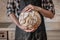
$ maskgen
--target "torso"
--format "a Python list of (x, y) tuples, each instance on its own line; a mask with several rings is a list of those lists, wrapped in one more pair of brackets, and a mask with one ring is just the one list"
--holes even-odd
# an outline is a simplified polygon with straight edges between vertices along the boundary
[[(33, 39), (33, 40), (36, 40), (32, 38), (32, 39), (30, 39), (31, 38), (31, 36), (34, 37), (34, 35), (36, 35), (39, 36), (42, 39), (46, 40), (45, 24), (44, 24), (44, 19), (43, 16), (40, 14), (41, 15), (41, 19), (42, 19), (41, 25), (39, 26), (39, 28), (36, 30), (36, 32), (33, 32), (33, 33), (27, 33), (27, 32), (25, 32), (22, 30), (20, 28), (16, 27), (16, 39), (18, 40), (19, 38), (21, 38), (21, 40), (26, 40), (22, 38), (25, 37), (27, 38), (27, 40), (32, 40)], [(41, 7), (41, 0), (20, 0), (20, 2), (19, 2), (19, 8), (18, 7), (16, 7), (16, 10), (18, 10), (18, 11), (16, 11), (17, 14), (16, 15), (19, 16), (19, 15), (21, 11), (26, 6), (30, 4)], [(40, 36), (43, 36), (44, 38), (42, 38)], [(28, 35), (30, 38), (27, 37)], [(45, 35), (43, 36), (43, 34)], [(44, 32), (42, 33), (42, 32)], [(42, 34), (42, 35), (41, 34)], [(39, 40), (40, 40), (40, 39)]]
[[(20, 0), (20, 1), (18, 0), (19, 3), (19, 6), (18, 7), (16, 6), (16, 9), (17, 10), (16, 13), (17, 13), (16, 15), (19, 17), (19, 15), (22, 10), (24, 7), (30, 4), (41, 7), (41, 0)], [(45, 24), (44, 24), (44, 19), (43, 16), (40, 14), (41, 15), (41, 20), (42, 20), (42, 22), (38, 30), (45, 30)], [(18, 9), (18, 8), (20, 8)]]

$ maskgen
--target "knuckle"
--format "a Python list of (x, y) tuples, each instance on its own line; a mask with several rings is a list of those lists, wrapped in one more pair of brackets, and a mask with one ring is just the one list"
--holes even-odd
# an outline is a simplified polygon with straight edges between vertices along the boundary
[(32, 7), (32, 5), (30, 4), (28, 5)]
[(33, 5), (32, 7), (31, 5), (32, 9), (34, 9)]

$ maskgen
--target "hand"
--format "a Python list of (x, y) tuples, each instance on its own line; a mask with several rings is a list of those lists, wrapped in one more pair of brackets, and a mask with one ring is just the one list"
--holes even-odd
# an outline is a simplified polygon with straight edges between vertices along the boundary
[(22, 11), (23, 12), (34, 10), (38, 11), (38, 7), (30, 4), (29, 5), (25, 7)]
[(37, 30), (38, 29), (38, 25), (34, 25), (34, 28), (25, 30), (23, 31), (29, 32), (33, 32)]
[(23, 31), (29, 32), (33, 32), (37, 29), (35, 28), (26, 30)]
[(19, 28), (26, 32), (34, 32), (36, 29), (37, 28), (27, 29), (27, 27), (23, 26), (19, 26)]
[(24, 31), (27, 32), (35, 32), (33, 31), (37, 30), (38, 26), (37, 25), (33, 25), (35, 26), (31, 29), (28, 29), (27, 27), (19, 25), (18, 27)]

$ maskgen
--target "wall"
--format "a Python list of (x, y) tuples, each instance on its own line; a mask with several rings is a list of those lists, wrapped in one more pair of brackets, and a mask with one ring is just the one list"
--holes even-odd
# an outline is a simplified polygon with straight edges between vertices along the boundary
[(53, 0), (55, 8), (55, 15), (53, 19), (51, 19), (45, 18), (45, 23), (47, 31), (48, 30), (60, 30), (60, 0)]
[(0, 0), (0, 22), (11, 22), (11, 21), (6, 14), (6, 12), (7, 0)]
[[(46, 22), (45, 26), (46, 24), (46, 29), (48, 30), (52, 29), (50, 30), (55, 29), (53, 30), (57, 29), (56, 30), (60, 29), (59, 25), (60, 27), (60, 17), (59, 19), (60, 15), (60, 0), (53, 0), (55, 7), (55, 11), (56, 13), (53, 19), (51, 19), (45, 18), (45, 24)], [(3, 22), (3, 23), (6, 22), (12, 22), (8, 16), (7, 17), (6, 12), (7, 0), (0, 0), (0, 23)]]

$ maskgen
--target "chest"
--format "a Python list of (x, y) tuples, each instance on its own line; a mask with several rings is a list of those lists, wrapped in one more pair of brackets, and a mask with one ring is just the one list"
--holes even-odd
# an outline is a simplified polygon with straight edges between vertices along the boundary
[(41, 6), (42, 0), (16, 0), (15, 3), (17, 7), (17, 5), (21, 6), (25, 6), (29, 4), (31, 4), (37, 6)]
[(19, 0), (21, 1), (17, 0), (15, 2), (15, 8), (16, 6), (15, 11), (16, 15), (19, 15), (22, 9), (28, 5), (31, 4), (35, 6), (37, 6), (41, 7), (41, 0)]
[(41, 6), (41, 0), (22, 0), (24, 1), (26, 5), (31, 4), (37, 6)]

